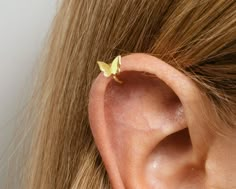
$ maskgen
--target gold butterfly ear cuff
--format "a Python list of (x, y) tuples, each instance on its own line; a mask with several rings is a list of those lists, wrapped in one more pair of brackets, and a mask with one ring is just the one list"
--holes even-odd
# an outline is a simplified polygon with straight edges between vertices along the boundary
[(108, 64), (104, 62), (98, 61), (97, 62), (98, 65), (100, 69), (103, 73), (105, 77), (108, 77), (112, 76), (115, 81), (121, 84), (122, 83), (123, 83), (122, 81), (117, 78), (117, 74), (121, 73), (120, 72), (121, 58), (121, 56), (119, 55), (111, 62), (113, 63)]

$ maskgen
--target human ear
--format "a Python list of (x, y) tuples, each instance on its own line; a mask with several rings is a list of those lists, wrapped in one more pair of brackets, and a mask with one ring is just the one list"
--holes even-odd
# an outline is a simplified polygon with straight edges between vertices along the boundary
[(89, 119), (92, 132), (96, 144), (104, 163), (114, 189), (147, 189), (159, 188), (163, 189), (190, 188), (202, 188), (205, 179), (204, 170), (204, 165), (208, 150), (206, 138), (210, 141), (211, 137), (208, 131), (203, 127), (206, 123), (203, 118), (206, 114), (203, 107), (205, 97), (196, 86), (194, 82), (181, 72), (159, 59), (153, 56), (141, 53), (136, 53), (122, 57), (121, 72), (118, 76), (123, 82), (122, 84), (118, 83), (111, 78), (105, 78), (101, 73), (94, 81), (91, 88), (89, 100)]

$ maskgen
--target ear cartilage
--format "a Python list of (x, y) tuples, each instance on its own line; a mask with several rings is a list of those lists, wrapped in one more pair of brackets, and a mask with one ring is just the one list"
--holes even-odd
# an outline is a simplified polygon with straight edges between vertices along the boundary
[(121, 73), (120, 72), (121, 58), (121, 56), (119, 55), (111, 62), (113, 63), (108, 64), (104, 62), (98, 61), (97, 62), (100, 69), (103, 73), (105, 77), (109, 77), (112, 76), (115, 81), (121, 84), (123, 83), (122, 81), (117, 78), (117, 74)]

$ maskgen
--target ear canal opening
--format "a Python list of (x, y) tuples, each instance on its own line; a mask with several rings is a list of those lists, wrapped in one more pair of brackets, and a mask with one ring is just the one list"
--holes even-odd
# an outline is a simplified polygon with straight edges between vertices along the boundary
[(175, 184), (180, 183), (178, 182), (184, 183), (189, 181), (193, 179), (199, 178), (202, 173), (198, 170), (198, 166), (194, 163), (192, 146), (191, 139), (188, 128), (183, 129), (169, 135), (162, 140), (153, 150), (148, 158), (147, 163), (148, 161), (147, 168), (147, 173), (150, 174), (152, 178), (159, 179), (167, 182), (171, 178)]
[(165, 138), (159, 143), (157, 148), (160, 150), (161, 149), (167, 149), (165, 150), (170, 152), (168, 153), (173, 153), (173, 155), (176, 154), (177, 150), (181, 150), (177, 153), (183, 153), (192, 149), (192, 144), (188, 128), (185, 128), (181, 130), (176, 132), (169, 135)]
[(192, 145), (191, 138), (187, 127), (183, 129), (169, 135), (157, 144), (151, 153), (150, 157), (153, 158), (157, 157), (161, 157), (162, 158), (158, 160), (164, 161), (162, 163), (172, 164), (172, 162), (176, 162), (172, 165), (176, 164), (175, 165), (179, 162), (188, 164), (192, 162), (186, 162), (189, 161), (189, 154), (191, 154), (192, 149)]

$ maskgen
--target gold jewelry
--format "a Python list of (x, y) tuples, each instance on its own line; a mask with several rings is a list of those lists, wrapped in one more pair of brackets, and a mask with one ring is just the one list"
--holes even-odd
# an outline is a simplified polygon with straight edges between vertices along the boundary
[(112, 76), (115, 81), (121, 84), (122, 83), (123, 83), (122, 81), (117, 78), (117, 74), (121, 73), (120, 72), (121, 58), (121, 56), (119, 55), (111, 62), (113, 63), (108, 64), (104, 62), (98, 61), (97, 62), (98, 65), (100, 69), (103, 73), (105, 77), (109, 77)]

